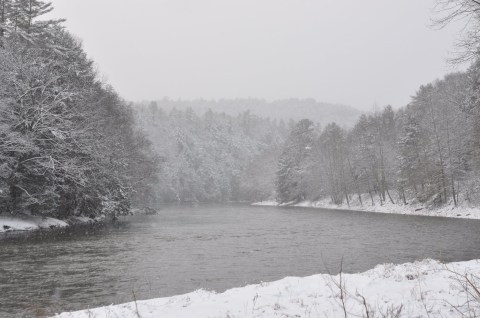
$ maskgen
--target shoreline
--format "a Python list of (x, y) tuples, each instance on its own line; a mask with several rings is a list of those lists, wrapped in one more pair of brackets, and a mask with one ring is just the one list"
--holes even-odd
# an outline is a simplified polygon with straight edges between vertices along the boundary
[[(480, 270), (480, 260), (474, 260), (444, 264), (434, 260), (428, 259), (421, 261), (397, 265), (391, 264), (382, 264), (362, 273), (333, 275), (321, 274), (305, 277), (288, 277), (272, 282), (267, 282), (230, 289), (222, 293), (200, 290), (181, 295), (145, 300), (136, 300), (132, 302), (58, 314), (54, 318), (125, 317), (174, 317), (178, 318), (197, 317), (254, 317), (259, 318), (279, 316), (284, 317), (332, 317), (343, 316), (344, 310), (348, 310), (349, 316), (364, 316), (366, 307), (371, 313), (384, 313), (393, 309), (402, 311), (400, 317), (414, 316), (419, 317), (428, 316), (461, 317), (460, 312), (474, 308), (480, 312), (480, 298), (469, 298), (468, 293), (474, 290), (465, 290), (465, 273), (471, 276), (475, 284), (479, 284)], [(343, 293), (344, 297), (343, 301), (339, 296)]]
[(408, 204), (410, 205), (393, 204), (390, 202), (386, 202), (382, 205), (373, 205), (364, 199), (365, 204), (361, 205), (359, 204), (358, 200), (352, 200), (351, 205), (344, 204), (338, 205), (331, 203), (330, 199), (323, 199), (314, 201), (307, 200), (295, 203), (293, 202), (280, 204), (273, 200), (267, 200), (250, 204), (254, 206), (291, 207), (315, 208), (322, 209), (339, 210), (363, 212), (408, 215), (454, 218), (471, 219), (480, 219), (480, 208), (462, 205), (456, 207), (452, 205), (446, 205), (433, 208), (420, 204)]
[(106, 220), (105, 218), (97, 218), (93, 219), (88, 217), (71, 217), (66, 220), (55, 219), (57, 218), (23, 215), (15, 216), (2, 214), (4, 215), (0, 215), (0, 237), (29, 235), (42, 232), (46, 233), (62, 231), (78, 228), (78, 227), (93, 226), (104, 224)]

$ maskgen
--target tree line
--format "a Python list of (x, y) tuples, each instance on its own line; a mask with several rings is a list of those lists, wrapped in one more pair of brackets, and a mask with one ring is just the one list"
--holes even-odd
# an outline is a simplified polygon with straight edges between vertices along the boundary
[(224, 113), (228, 115), (235, 116), (247, 111), (259, 117), (275, 119), (279, 122), (283, 120), (287, 122), (291, 120), (297, 121), (306, 118), (323, 125), (332, 122), (336, 122), (341, 125), (345, 125), (352, 126), (356, 121), (362, 112), (352, 107), (340, 104), (332, 104), (318, 101), (312, 98), (301, 99), (295, 98), (282, 99), (269, 101), (257, 98), (242, 98), (211, 100), (203, 99), (181, 100), (183, 99), (170, 99), (166, 97), (155, 101), (159, 107), (168, 112), (174, 108), (185, 111), (189, 108), (193, 109), (198, 113), (202, 114), (210, 110), (217, 113)]
[(157, 184), (154, 191), (158, 202), (202, 202), (255, 201), (271, 196), (274, 192), (275, 164), (290, 126), (282, 122), (261, 118), (247, 111), (235, 116), (214, 112), (209, 110), (202, 114), (188, 107), (183, 110), (173, 109), (166, 111), (155, 102), (145, 104), (136, 106), (138, 123), (145, 131), (152, 142), (154, 149), (161, 161)]
[(420, 87), (407, 106), (395, 111), (389, 105), (380, 111), (362, 115), (352, 129), (343, 129), (333, 122), (320, 130), (314, 129), (312, 121), (301, 120), (291, 132), (279, 159), (276, 180), (277, 197), (280, 202), (298, 201), (307, 199), (312, 200), (328, 197), (336, 204), (349, 203), (354, 199), (360, 204), (382, 205), (386, 202), (401, 204), (420, 202), (432, 205), (450, 204), (457, 205), (463, 202), (478, 203), (480, 191), (480, 62), (475, 62), (467, 71), (450, 74), (441, 79)]
[(0, 213), (23, 213), (64, 218), (75, 215), (97, 216), (102, 215), (114, 216), (128, 213), (132, 204), (149, 196), (151, 186), (156, 180), (158, 159), (150, 149), (150, 142), (136, 127), (132, 108), (120, 98), (114, 90), (100, 81), (94, 69), (92, 61), (88, 59), (80, 43), (61, 24), (62, 20), (38, 20), (53, 9), (50, 2), (34, 0), (0, 0)]

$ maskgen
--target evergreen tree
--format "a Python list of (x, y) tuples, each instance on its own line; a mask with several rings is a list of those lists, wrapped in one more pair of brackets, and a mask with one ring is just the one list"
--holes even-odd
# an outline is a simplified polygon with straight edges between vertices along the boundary
[(5, 33), (7, 25), (9, 10), (11, 6), (12, 1), (10, 0), (0, 0), (0, 41), (3, 41), (3, 37), (5, 36)]
[(314, 138), (313, 131), (313, 122), (307, 119), (303, 119), (294, 126), (286, 143), (278, 162), (277, 177), (276, 181), (277, 197), (280, 202), (289, 202), (303, 199), (306, 193), (301, 187), (305, 169), (305, 160), (308, 156), (311, 150)]

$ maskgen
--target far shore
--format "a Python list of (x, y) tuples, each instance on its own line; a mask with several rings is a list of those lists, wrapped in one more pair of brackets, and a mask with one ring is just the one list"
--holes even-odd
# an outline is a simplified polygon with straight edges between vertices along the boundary
[(475, 219), (480, 219), (480, 208), (469, 206), (465, 204), (457, 206), (451, 205), (444, 205), (436, 207), (417, 203), (404, 205), (402, 204), (393, 204), (390, 202), (383, 202), (382, 204), (375, 202), (373, 206), (369, 198), (366, 196), (362, 198), (362, 205), (358, 199), (353, 199), (350, 204), (344, 203), (339, 205), (332, 203), (329, 198), (314, 201), (306, 200), (298, 202), (280, 203), (274, 200), (270, 200), (253, 203), (251, 204), (255, 206), (271, 206), (282, 207), (286, 206), (312, 208), (343, 210), (380, 213), (411, 215), (454, 218)]

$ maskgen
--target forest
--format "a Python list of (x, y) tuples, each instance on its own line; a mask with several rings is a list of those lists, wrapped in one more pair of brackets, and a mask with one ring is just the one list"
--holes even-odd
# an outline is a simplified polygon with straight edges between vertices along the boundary
[(155, 102), (136, 106), (137, 121), (152, 141), (153, 148), (160, 158), (160, 171), (154, 192), (157, 202), (217, 202), (239, 201), (248, 202), (257, 201), (271, 196), (274, 191), (276, 162), (287, 135), (294, 122), (285, 123), (259, 117), (247, 111), (235, 116), (218, 113), (208, 110), (200, 115), (191, 108), (180, 110), (174, 108), (167, 112)]
[[(362, 115), (352, 129), (343, 129), (334, 123), (329, 124), (318, 133), (310, 120), (301, 120), (291, 132), (279, 158), (276, 183), (278, 202), (296, 202), (307, 199), (312, 201), (328, 196), (334, 204), (348, 203), (354, 197), (362, 204), (382, 204), (386, 201), (405, 205), (414, 202), (422, 202), (431, 207), (446, 204), (457, 205), (463, 201), (474, 205), (479, 203), (480, 117), (478, 96), (480, 63), (476, 62), (466, 72), (449, 74), (442, 79), (421, 86), (408, 105), (396, 111), (387, 105), (382, 111)], [(362, 194), (368, 194), (368, 202), (362, 202)]]
[(62, 20), (40, 20), (39, 18), (53, 10), (50, 2), (36, 0), (0, 0), (0, 213), (43, 215), (65, 219), (70, 216), (112, 216), (128, 214), (133, 203), (148, 196), (150, 187), (156, 179), (158, 158), (150, 149), (150, 143), (135, 125), (133, 110), (111, 87), (100, 81), (92, 61), (87, 58), (80, 41), (71, 35), (61, 24)]
[(139, 125), (145, 129), (161, 159), (161, 165), (156, 197), (163, 201), (195, 202), (216, 201), (256, 201), (274, 198), (280, 203), (316, 200), (327, 197), (335, 204), (347, 203), (354, 198), (362, 204), (381, 205), (386, 202), (404, 205), (414, 202), (420, 202), (432, 206), (465, 202), (476, 205), (479, 199), (480, 114), (478, 104), (480, 64), (476, 62), (465, 72), (452, 73), (439, 80), (421, 86), (408, 105), (397, 110), (387, 105), (380, 111), (361, 115), (352, 128), (344, 128), (335, 122), (323, 126), (308, 119), (286, 123), (257, 117), (248, 111), (236, 116), (208, 111), (199, 116), (191, 107), (181, 111), (173, 107), (168, 113), (154, 102), (137, 106)]
[[(291, 120), (296, 121), (306, 118), (322, 125), (325, 125), (331, 122), (335, 122), (342, 126), (353, 126), (358, 118), (362, 113), (360, 110), (346, 105), (320, 102), (312, 98), (299, 98), (277, 99), (270, 101), (258, 98), (250, 98), (220, 99), (216, 100), (200, 99), (187, 100), (185, 99), (173, 99), (166, 97), (162, 99), (153, 101), (160, 108), (167, 112), (175, 109), (184, 111), (188, 109), (193, 109), (196, 113), (203, 114), (209, 110), (216, 113), (224, 113), (231, 116), (236, 116), (247, 111), (253, 115), (263, 118), (269, 118), (273, 120), (288, 122)], [(148, 102), (138, 103), (144, 107), (150, 103)]]
[[(349, 117), (347, 122), (328, 122), (330, 118), (320, 119), (316, 107), (332, 107), (312, 100), (294, 99), (270, 103), (253, 99), (213, 101), (158, 101), (128, 104), (107, 84), (102, 81), (79, 41), (62, 26), (63, 20), (40, 20), (53, 9), (51, 3), (37, 0), (0, 0), (0, 213), (43, 215), (65, 219), (71, 216), (126, 215), (135, 206), (156, 206), (169, 202), (253, 202), (272, 198), (281, 203), (328, 198), (337, 205), (353, 200), (372, 205), (387, 202), (404, 205), (415, 202), (437, 205), (480, 204), (480, 61), (474, 61), (467, 71), (453, 73), (420, 87), (406, 106), (396, 110), (386, 105), (383, 110), (356, 116), (356, 121)], [(292, 114), (292, 108), (304, 109), (315, 118), (282, 120), (263, 117), (246, 109), (254, 104), (270, 114), (278, 107), (279, 115)], [(340, 105), (336, 119), (349, 108)]]

